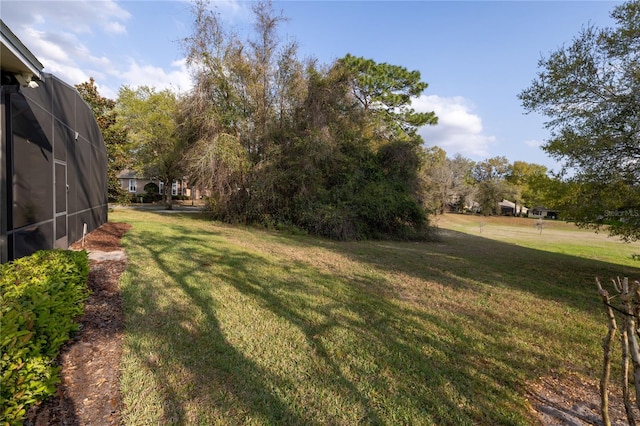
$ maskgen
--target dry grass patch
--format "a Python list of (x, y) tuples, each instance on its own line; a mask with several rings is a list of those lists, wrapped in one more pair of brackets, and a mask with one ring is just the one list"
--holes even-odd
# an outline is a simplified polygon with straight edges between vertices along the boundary
[(344, 243), (225, 225), (190, 216), (118, 211), (111, 216), (134, 224), (124, 243), (131, 259), (123, 284), (127, 323), (123, 378), (126, 424), (439, 424), (533, 424), (537, 421), (529, 400), (529, 383), (552, 370), (593, 378), (598, 370), (603, 317), (593, 283), (593, 275), (607, 276), (613, 273), (639, 274), (638, 269), (567, 254), (555, 253), (449, 230), (439, 243), (359, 242)]

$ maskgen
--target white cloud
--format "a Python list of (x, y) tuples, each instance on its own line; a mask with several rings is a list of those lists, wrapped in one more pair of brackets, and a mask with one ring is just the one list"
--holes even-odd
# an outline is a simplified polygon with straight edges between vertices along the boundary
[[(93, 53), (90, 46), (95, 38), (102, 36), (123, 35), (127, 33), (126, 22), (131, 18), (131, 14), (114, 1), (29, 1), (28, 3), (2, 0), (2, 18), (44, 66), (45, 72), (52, 73), (72, 85), (87, 81), (94, 76), (100, 95), (113, 99), (117, 97), (120, 86), (125, 85), (136, 87), (142, 85), (152, 86), (159, 90), (167, 88), (178, 91), (190, 90), (192, 84), (185, 60), (175, 61), (169, 64), (154, 64), (144, 63), (139, 59), (126, 59), (126, 53), (117, 51), (107, 55)], [(240, 15), (247, 8), (235, 1), (214, 2), (222, 14), (234, 16)]]
[(425, 126), (418, 130), (428, 146), (436, 145), (444, 149), (449, 156), (457, 154), (476, 159), (481, 159), (489, 157), (489, 148), (497, 139), (493, 136), (484, 134), (481, 118), (472, 112), (473, 106), (468, 100), (462, 97), (442, 97), (435, 95), (423, 95), (413, 100), (412, 107), (419, 112), (434, 111), (438, 118), (438, 124), (434, 126)]
[(66, 42), (65, 42), (59, 38), (55, 41), (53, 36), (44, 32), (35, 30), (34, 28), (26, 28), (23, 30), (24, 36), (20, 38), (28, 43), (28, 49), (33, 52), (46, 68), (52, 63), (68, 62), (70, 59), (68, 52), (69, 52), (69, 47)]
[(110, 60), (104, 56), (98, 57), (93, 55), (86, 43), (90, 43), (92, 38), (101, 35), (94, 32), (100, 29), (109, 34), (121, 34), (126, 33), (125, 23), (132, 15), (113, 0), (101, 1), (62, 1), (2, 1), (2, 19), (43, 65), (45, 72), (53, 73), (72, 85), (87, 81), (91, 76), (104, 75), (104, 70), (111, 68)]
[(524, 144), (530, 147), (536, 148), (540, 148), (544, 143), (543, 141), (537, 140), (528, 140), (524, 142)]
[(123, 8), (114, 0), (94, 1), (87, 0), (69, 1), (14, 1), (10, 0), (2, 2), (2, 20), (21, 38), (19, 27), (30, 26), (40, 26), (45, 24), (49, 27), (77, 34), (93, 34), (95, 28), (101, 28), (112, 34), (114, 29), (118, 31), (114, 34), (122, 34), (125, 22), (131, 18), (131, 14)]
[(112, 68), (110, 59), (104, 56), (98, 57), (92, 55), (88, 47), (81, 42), (75, 34), (60, 32), (39, 31), (27, 26), (23, 31), (23, 38), (28, 42), (28, 47), (36, 56), (43, 65), (45, 72), (54, 74), (68, 83), (74, 85), (86, 81), (91, 77), (99, 78), (105, 76), (105, 70)]
[(168, 88), (180, 92), (188, 91), (192, 86), (192, 82), (186, 64), (186, 59), (172, 62), (170, 70), (164, 68), (147, 64), (139, 64), (134, 60), (130, 60), (128, 69), (122, 71), (118, 71), (118, 75), (121, 79), (123, 85), (134, 87), (143, 86), (147, 86), (154, 87), (159, 90), (167, 89)]
[(126, 27), (122, 24), (116, 21), (112, 21), (107, 23), (104, 26), (105, 32), (112, 34), (126, 34), (127, 32)]

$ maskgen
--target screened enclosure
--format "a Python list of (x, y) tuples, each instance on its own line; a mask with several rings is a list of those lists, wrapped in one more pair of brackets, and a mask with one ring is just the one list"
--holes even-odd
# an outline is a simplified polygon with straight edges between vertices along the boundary
[(4, 74), (2, 89), (2, 148), (0, 159), (2, 186), (0, 218), (2, 222), (2, 240), (0, 246), (0, 254), (2, 262), (30, 254), (39, 249), (52, 248), (67, 248), (72, 243), (81, 239), (85, 229), (89, 232), (107, 221), (107, 155), (103, 139), (92, 111), (75, 89), (51, 74), (42, 74), (41, 80), (37, 82), (37, 87), (22, 86)]

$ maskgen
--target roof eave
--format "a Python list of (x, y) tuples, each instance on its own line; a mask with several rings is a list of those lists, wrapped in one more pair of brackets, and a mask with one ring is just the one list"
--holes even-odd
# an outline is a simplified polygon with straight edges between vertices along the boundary
[(2, 70), (15, 73), (16, 75), (20, 75), (28, 82), (34, 80), (42, 80), (42, 75), (43, 65), (15, 35), (4, 22), (0, 18), (0, 38), (2, 51), (0, 53), (0, 65)]

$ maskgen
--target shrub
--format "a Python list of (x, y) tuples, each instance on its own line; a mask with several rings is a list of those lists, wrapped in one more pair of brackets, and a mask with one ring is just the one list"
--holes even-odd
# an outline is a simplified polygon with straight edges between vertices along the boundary
[(339, 208), (326, 205), (322, 205), (313, 210), (308, 210), (303, 220), (306, 229), (313, 234), (337, 240), (357, 240), (362, 238), (362, 234), (359, 232), (357, 220), (352, 213), (345, 208)]
[(78, 252), (58, 250), (45, 250), (0, 266), (0, 354), (0, 424), (20, 425), (28, 407), (55, 393), (55, 386), (59, 381), (59, 370), (52, 364), (62, 346), (68, 339), (71, 332), (77, 330), (78, 324), (73, 320), (83, 312), (88, 291), (86, 286), (89, 270), (88, 256), (85, 251)]
[(153, 197), (155, 195), (159, 194), (159, 189), (158, 185), (153, 182), (149, 182), (144, 186), (143, 191), (144, 189), (145, 193)]
[(121, 187), (120, 181), (114, 176), (110, 176), (108, 183), (108, 203), (129, 204), (129, 193), (126, 189)]

